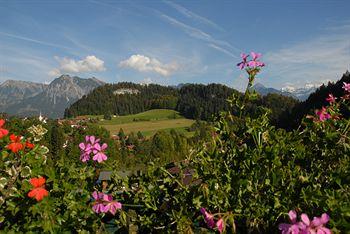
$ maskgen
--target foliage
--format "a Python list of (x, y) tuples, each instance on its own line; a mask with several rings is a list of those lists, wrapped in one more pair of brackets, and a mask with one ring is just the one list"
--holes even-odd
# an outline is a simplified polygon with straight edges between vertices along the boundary
[[(326, 109), (333, 117), (322, 121), (318, 116), (304, 119), (302, 131), (297, 130), (290, 132), (270, 126), (267, 111), (256, 118), (252, 118), (244, 110), (247, 99), (255, 98), (253, 93), (247, 92), (245, 98), (234, 97), (230, 102), (242, 111), (237, 113), (240, 119), (228, 112), (222, 113), (216, 124), (216, 134), (210, 144), (200, 145), (197, 151), (189, 155), (187, 160), (174, 165), (177, 169), (155, 166), (149, 168), (146, 175), (135, 178), (130, 178), (122, 182), (115, 177), (115, 184), (126, 187), (124, 203), (138, 205), (137, 217), (132, 220), (145, 232), (177, 230), (177, 232), (187, 232), (198, 231), (207, 226), (208, 216), (204, 220), (198, 211), (204, 206), (225, 223), (226, 231), (236, 231), (240, 233), (278, 233), (278, 223), (285, 219), (285, 214), (292, 209), (316, 216), (326, 212), (331, 216), (329, 226), (334, 233), (344, 232), (350, 229), (349, 214), (350, 209), (349, 164), (350, 141), (349, 136), (349, 120), (340, 116), (338, 105), (333, 104)], [(339, 106), (349, 107), (349, 95), (343, 97)], [(137, 181), (138, 187), (133, 189), (131, 185)]]
[[(42, 124), (49, 131), (42, 137), (34, 136), (38, 131), (27, 132), (27, 121), (0, 122), (0, 144), (1, 148), (0, 169), (0, 229), (5, 232), (90, 232), (94, 233), (125, 232), (136, 227), (140, 233), (197, 233), (213, 231), (239, 233), (287, 233), (297, 224), (296, 213), (302, 213), (296, 233), (312, 233), (319, 230), (326, 231), (330, 229), (335, 233), (343, 233), (350, 230), (350, 178), (349, 174), (350, 136), (350, 122), (342, 113), (349, 111), (350, 93), (350, 84), (343, 83), (344, 95), (336, 99), (330, 94), (324, 107), (303, 119), (301, 128), (289, 132), (271, 125), (269, 117), (270, 111), (260, 106), (254, 114), (249, 111), (252, 103), (260, 98), (249, 90), (264, 64), (259, 61), (260, 54), (252, 53), (252, 60), (248, 61), (248, 56), (243, 54), (239, 67), (248, 73), (248, 86), (245, 95), (233, 94), (228, 103), (231, 111), (222, 112), (214, 123), (215, 133), (200, 140), (196, 146), (189, 148), (188, 142), (175, 131), (157, 133), (149, 143), (140, 135), (126, 135), (121, 129), (116, 140), (110, 139), (107, 131), (94, 125), (71, 128), (58, 123)], [(148, 168), (136, 175), (121, 176), (117, 169), (122, 161), (126, 161), (133, 151), (135, 155), (147, 149), (153, 157)], [(98, 181), (99, 173), (107, 169), (112, 172), (111, 181)], [(51, 141), (61, 152), (50, 152), (44, 144)], [(65, 141), (52, 141), (52, 135), (62, 136)], [(197, 122), (198, 129), (211, 128)], [(288, 213), (292, 223), (286, 224)], [(306, 214), (316, 217), (311, 221)], [(169, 165), (169, 161), (177, 160)]]

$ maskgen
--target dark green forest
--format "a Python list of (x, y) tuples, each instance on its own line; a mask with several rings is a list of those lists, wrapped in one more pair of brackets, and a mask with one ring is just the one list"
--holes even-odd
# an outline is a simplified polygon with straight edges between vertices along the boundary
[[(350, 83), (350, 73), (346, 72), (341, 79), (336, 82), (330, 82), (326, 85), (320, 86), (315, 92), (310, 95), (308, 99), (295, 105), (291, 110), (286, 110), (280, 115), (278, 120), (276, 124), (278, 127), (290, 130), (297, 128), (301, 124), (302, 118), (308, 114), (314, 114), (314, 109), (319, 109), (323, 106), (327, 105), (326, 99), (328, 94), (332, 94), (338, 99), (344, 95), (343, 83)], [(350, 114), (349, 110), (343, 107), (341, 109), (342, 116), (349, 119)]]
[[(112, 114), (123, 115), (134, 114), (153, 109), (175, 109), (178, 99), (178, 93), (176, 89), (169, 87), (157, 85), (156, 84), (144, 85), (136, 84), (128, 82), (124, 82), (116, 84), (109, 84), (96, 88), (89, 94), (84, 96), (65, 110), (65, 117), (73, 117), (81, 115), (97, 115)], [(125, 89), (130, 92), (134, 91), (135, 93), (116, 94), (116, 91)]]
[[(173, 87), (169, 87), (151, 84), (146, 86), (132, 83), (108, 84), (97, 88), (90, 93), (82, 98), (66, 109), (65, 114), (66, 118), (74, 117), (82, 115), (126, 115), (138, 113), (153, 109), (172, 109), (178, 111), (186, 118), (210, 121), (221, 112), (229, 110), (231, 107), (227, 101), (233, 94), (241, 97), (244, 95), (238, 91), (221, 84), (211, 84), (207, 85), (199, 84), (187, 84), (178, 89)], [(298, 101), (290, 97), (286, 97), (278, 94), (269, 94), (265, 96), (257, 96), (257, 99), (246, 104), (252, 115), (258, 113), (261, 107), (266, 107), (272, 110), (271, 115), (272, 122), (275, 123), (282, 112), (290, 110)], [(133, 90), (134, 93), (117, 94), (116, 92), (122, 90)]]
[[(212, 121), (220, 112), (230, 110), (234, 113), (238, 111), (233, 109), (226, 100), (234, 95), (238, 97), (244, 96), (241, 92), (221, 84), (187, 84), (178, 89), (173, 87), (153, 84), (145, 85), (124, 82), (116, 84), (107, 84), (96, 89), (73, 104), (65, 110), (65, 118), (75, 117), (81, 115), (125, 115), (134, 114), (153, 109), (171, 109), (179, 111), (185, 118)], [(312, 114), (314, 110), (326, 105), (325, 99), (329, 93), (333, 93), (334, 97), (339, 97), (345, 93), (342, 88), (343, 82), (350, 82), (350, 73), (345, 73), (340, 80), (335, 83), (329, 83), (320, 87), (304, 102), (300, 102), (294, 98), (272, 93), (264, 96), (257, 95), (255, 99), (246, 103), (246, 107), (248, 112), (251, 116), (255, 116), (262, 112), (261, 108), (267, 108), (271, 110), (269, 117), (272, 124), (280, 128), (289, 129), (294, 129), (300, 125), (302, 117), (308, 114)], [(115, 94), (115, 92), (122, 89), (128, 89), (133, 90), (138, 93)], [(350, 114), (343, 109), (343, 115), (347, 118)]]

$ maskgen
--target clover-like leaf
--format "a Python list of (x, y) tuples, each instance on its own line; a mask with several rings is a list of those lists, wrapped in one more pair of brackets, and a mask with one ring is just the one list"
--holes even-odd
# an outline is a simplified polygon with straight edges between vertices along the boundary
[(46, 154), (50, 151), (49, 150), (46, 146), (41, 146), (40, 149), (40, 153), (42, 154)]
[(18, 192), (18, 191), (16, 187), (11, 187), (9, 190), (9, 196), (13, 196), (11, 197), (16, 196), (17, 196)]
[(31, 174), (31, 170), (29, 166), (25, 166), (21, 171), (21, 176), (24, 178), (26, 178), (30, 176)]
[(18, 173), (15, 167), (13, 165), (12, 167), (6, 170), (6, 171), (10, 176), (14, 176), (18, 175)]
[(4, 177), (1, 177), (0, 180), (0, 189), (3, 189), (6, 185), (8, 181), (8, 179)]

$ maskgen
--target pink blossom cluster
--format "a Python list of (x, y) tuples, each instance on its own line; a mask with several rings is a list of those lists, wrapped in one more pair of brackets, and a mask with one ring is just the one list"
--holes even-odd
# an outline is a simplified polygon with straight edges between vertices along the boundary
[(325, 107), (321, 107), (323, 108), (320, 110), (316, 110), (316, 115), (318, 115), (319, 121), (321, 121), (322, 122), (327, 120), (331, 118), (331, 115), (330, 115)]
[(314, 217), (311, 222), (307, 214), (301, 214), (300, 219), (302, 221), (297, 222), (297, 215), (296, 211), (292, 210), (287, 214), (289, 215), (290, 223), (283, 223), (279, 225), (279, 229), (281, 232), (281, 234), (331, 234), (331, 230), (324, 226), (329, 222), (330, 218), (329, 215), (325, 213), (320, 216), (322, 217)]
[(252, 60), (248, 61), (248, 57), (250, 56), (244, 53), (241, 54), (242, 61), (236, 65), (241, 69), (241, 70), (245, 68), (251, 69), (255, 69), (260, 67), (264, 67), (265, 65), (264, 63), (259, 61), (262, 55), (259, 53), (251, 52), (251, 54)]
[(216, 226), (220, 233), (222, 233), (224, 229), (224, 222), (222, 218), (221, 218), (215, 222), (214, 217), (214, 215), (208, 212), (207, 212), (205, 208), (201, 208), (200, 211), (204, 217), (206, 223), (209, 228), (214, 229)]
[(109, 213), (113, 215), (115, 215), (117, 211), (117, 210), (122, 208), (122, 204), (121, 203), (114, 200), (113, 199), (112, 195), (105, 194), (105, 193), (93, 191), (92, 196), (94, 199), (95, 200), (92, 208), (95, 213)]
[[(329, 111), (330, 110), (323, 106), (321, 110), (316, 110), (315, 112), (318, 117), (318, 121), (324, 122), (325, 121), (332, 118), (332, 116)], [(350, 94), (350, 83), (343, 82), (343, 87), (342, 87), (346, 93), (344, 97), (341, 98), (346, 99)], [(326, 101), (331, 105), (335, 104), (337, 99), (337, 98), (332, 95), (334, 94), (328, 94)]]
[(93, 155), (93, 160), (98, 162), (99, 163), (103, 162), (103, 161), (107, 160), (107, 155), (105, 154), (105, 150), (106, 150), (108, 146), (106, 143), (100, 144), (100, 139), (98, 139), (94, 136), (86, 136), (85, 138), (85, 142), (80, 142), (79, 147), (81, 151), (80, 159), (82, 162), (86, 162), (90, 160), (90, 156)]
[(346, 92), (350, 93), (350, 83), (343, 82), (343, 87), (342, 87)]

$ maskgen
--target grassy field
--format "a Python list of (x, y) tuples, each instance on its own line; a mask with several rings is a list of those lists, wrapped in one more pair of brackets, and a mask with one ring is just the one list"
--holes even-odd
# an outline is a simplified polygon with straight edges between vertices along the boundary
[[(140, 131), (144, 136), (149, 137), (155, 134), (159, 130), (170, 131), (172, 128), (188, 136), (194, 135), (192, 132), (187, 131), (187, 128), (191, 126), (194, 122), (194, 120), (187, 119), (183, 117), (177, 112), (173, 110), (156, 109), (132, 115), (112, 117), (111, 120), (101, 120), (97, 123), (103, 127), (110, 131), (111, 134), (117, 134), (121, 127), (126, 134), (133, 132), (136, 133)], [(103, 116), (99, 116), (100, 119)]]

